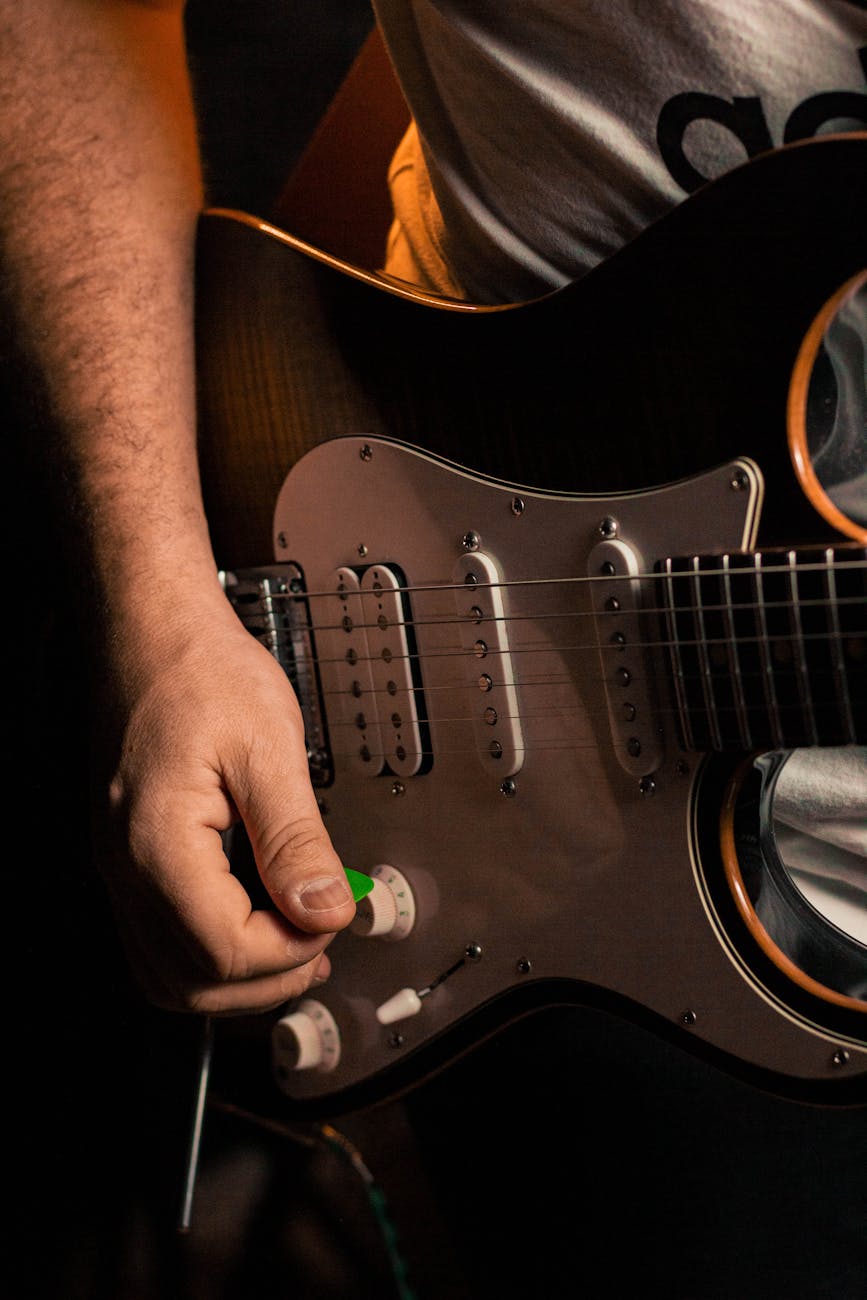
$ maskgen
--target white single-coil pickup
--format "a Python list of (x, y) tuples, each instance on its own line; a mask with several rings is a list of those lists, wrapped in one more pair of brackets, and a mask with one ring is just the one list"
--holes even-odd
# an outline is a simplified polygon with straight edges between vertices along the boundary
[(649, 688), (652, 666), (648, 662), (647, 638), (642, 637), (640, 627), (641, 582), (639, 556), (620, 539), (601, 541), (590, 552), (588, 570), (597, 626), (598, 642), (607, 697), (611, 730), (616, 755), (622, 767), (632, 775), (642, 776), (656, 770), (662, 761), (660, 733), (651, 704)]
[(470, 704), (477, 751), (484, 766), (504, 777), (513, 775), (522, 767), (524, 756), (523, 738), (512, 662), (509, 650), (508, 627), (503, 598), (502, 578), (493, 560), (481, 552), (472, 552), (461, 556), (453, 571), (458, 618), (466, 657)]
[(364, 571), (361, 581), (361, 597), (370, 655), (371, 674), (384, 755), (389, 767), (396, 775), (411, 776), (419, 771), (424, 757), (418, 712), (416, 684), (414, 680), (414, 663), (407, 633), (403, 592), (398, 575), (386, 565), (372, 565)]
[(333, 596), (327, 595), (317, 602), (318, 613), (316, 635), (327, 720), (334, 758), (346, 758), (353, 769), (371, 776), (381, 773), (385, 762), (366, 624), (367, 620), (358, 576), (351, 568), (340, 567), (332, 574)]

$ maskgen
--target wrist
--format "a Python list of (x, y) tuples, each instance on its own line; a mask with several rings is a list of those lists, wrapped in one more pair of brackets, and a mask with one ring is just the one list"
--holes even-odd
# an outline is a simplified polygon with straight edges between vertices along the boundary
[(125, 677), (160, 669), (204, 634), (205, 626), (213, 636), (216, 624), (234, 628), (237, 620), (224, 595), (202, 511), (194, 510), (156, 520), (140, 520), (135, 529), (102, 518), (87, 542), (91, 590), (82, 603), (87, 617), (87, 639), (97, 670)]

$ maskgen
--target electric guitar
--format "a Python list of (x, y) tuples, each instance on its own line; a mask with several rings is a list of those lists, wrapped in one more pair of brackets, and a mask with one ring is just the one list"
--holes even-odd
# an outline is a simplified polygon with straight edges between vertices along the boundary
[(554, 1000), (608, 1005), (781, 1092), (846, 1102), (867, 1096), (867, 896), (852, 873), (829, 867), (854, 923), (823, 911), (783, 854), (782, 790), (790, 750), (846, 755), (862, 811), (867, 803), (867, 406), (864, 372), (867, 307), (867, 135), (849, 135), (796, 144), (755, 159), (698, 192), (577, 283), (528, 303), (488, 308), (434, 297), (339, 262), (244, 213), (213, 210), (201, 219), (198, 292), (201, 464), (216, 553), (239, 616), (286, 666), (304, 710), (311, 773), (328, 830), (345, 863), (376, 880), (351, 929), (334, 939), (330, 983), (274, 1018), (269, 1071), (295, 1106), (332, 1111), (406, 1087), (515, 1017)]

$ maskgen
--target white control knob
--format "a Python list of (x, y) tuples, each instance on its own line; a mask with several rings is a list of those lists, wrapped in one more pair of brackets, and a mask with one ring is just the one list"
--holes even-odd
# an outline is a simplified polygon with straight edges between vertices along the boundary
[(332, 1070), (339, 1063), (341, 1049), (339, 1029), (330, 1011), (321, 1003), (311, 998), (302, 1001), (294, 1011), (280, 1019), (272, 1031), (272, 1059), (278, 1080), (292, 1071), (310, 1069), (325, 1072)]
[(390, 941), (397, 941), (409, 934), (414, 924), (416, 912), (414, 898), (406, 877), (396, 869), (386, 864), (378, 864), (369, 873), (374, 881), (373, 889), (357, 903), (355, 917), (350, 926), (352, 932), (363, 937), (377, 937)]

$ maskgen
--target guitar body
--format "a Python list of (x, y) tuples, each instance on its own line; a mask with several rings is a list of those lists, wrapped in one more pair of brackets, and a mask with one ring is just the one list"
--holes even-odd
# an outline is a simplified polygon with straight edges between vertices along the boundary
[[(641, 578), (667, 557), (841, 542), (792, 464), (785, 413), (800, 344), (826, 302), (867, 264), (867, 136), (819, 140), (769, 154), (705, 188), (576, 285), (528, 304), (490, 309), (436, 300), (342, 265), (241, 214), (211, 213), (202, 219), (198, 289), (201, 461), (217, 560), (243, 595), (256, 568), (296, 611), (277, 622), (291, 643), (326, 824), (343, 861), (390, 886), (400, 920), (384, 937), (346, 932), (333, 943), (334, 976), (318, 998), (335, 1048), (316, 1068), (277, 1070), (281, 1087), (298, 1105), (335, 1110), (405, 1086), (515, 1016), (557, 999), (607, 1004), (780, 1091), (846, 1101), (865, 1093), (867, 1021), (861, 995), (790, 980), (749, 931), (734, 902), (719, 829), (734, 771), (758, 744), (711, 756), (685, 737), (666, 642), (649, 631), (660, 620)], [(861, 727), (864, 677), (848, 666), (856, 688), (848, 709)]]

